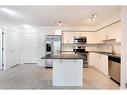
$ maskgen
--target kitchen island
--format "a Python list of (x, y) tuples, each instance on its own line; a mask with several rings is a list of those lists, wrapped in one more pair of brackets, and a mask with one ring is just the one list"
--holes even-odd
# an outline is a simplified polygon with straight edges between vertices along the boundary
[(55, 54), (51, 55), (53, 54), (49, 54), (45, 56), (40, 59), (53, 59), (53, 73), (52, 82), (53, 86), (82, 86), (83, 84), (83, 58), (85, 57), (75, 54)]

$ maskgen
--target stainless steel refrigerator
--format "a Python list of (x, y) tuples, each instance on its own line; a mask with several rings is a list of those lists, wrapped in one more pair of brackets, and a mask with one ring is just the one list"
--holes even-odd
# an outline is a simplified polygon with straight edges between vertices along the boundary
[[(49, 54), (60, 54), (61, 52), (61, 35), (46, 35), (46, 55)], [(51, 59), (46, 59), (45, 62), (45, 67), (47, 68), (51, 68), (53, 65), (53, 60)]]

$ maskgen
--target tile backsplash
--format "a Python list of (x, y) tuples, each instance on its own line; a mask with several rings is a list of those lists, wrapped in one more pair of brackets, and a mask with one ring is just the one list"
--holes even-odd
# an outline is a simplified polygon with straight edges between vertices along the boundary
[(120, 50), (122, 50), (120, 48), (121, 44), (120, 43), (116, 43), (115, 40), (107, 40), (107, 42), (106, 40), (104, 44), (100, 44), (98, 47), (98, 50), (106, 52), (110, 52), (114, 53), (121, 54)]
[[(116, 43), (115, 40), (108, 40), (103, 43), (105, 44), (93, 45), (86, 46), (86, 51), (96, 51), (109, 52), (114, 53), (121, 54), (121, 48), (120, 50), (121, 44), (120, 43)], [(73, 45), (72, 44), (68, 45), (70, 44), (66, 44), (62, 45), (62, 51), (73, 51)]]

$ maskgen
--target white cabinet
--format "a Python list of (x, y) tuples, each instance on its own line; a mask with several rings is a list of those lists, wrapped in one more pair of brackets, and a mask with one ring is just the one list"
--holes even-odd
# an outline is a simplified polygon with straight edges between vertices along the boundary
[(116, 42), (121, 42), (121, 37), (122, 27), (121, 22), (117, 22), (119, 23), (116, 23)]
[(106, 41), (108, 39), (115, 39), (115, 31), (116, 33), (115, 28), (115, 24), (113, 24), (105, 28), (105, 30), (107, 33), (105, 36)]
[(97, 43), (96, 36), (96, 32), (63, 32), (62, 35), (62, 43), (69, 44), (73, 44), (74, 42), (74, 37), (76, 36), (80, 36), (87, 37), (87, 44), (92, 44)]
[(106, 75), (108, 75), (108, 56), (107, 55), (99, 54), (98, 55), (99, 57), (98, 62), (99, 60), (98, 65), (98, 69), (103, 73)]
[(73, 44), (74, 42), (74, 32), (62, 32), (62, 43), (67, 44)]
[(95, 32), (85, 32), (83, 35), (82, 33), (83, 37), (85, 33), (86, 34), (87, 40), (87, 44), (92, 44), (96, 43), (96, 39)]
[(95, 68), (98, 63), (98, 57), (96, 53), (90, 52), (89, 55), (88, 59), (89, 58), (88, 60), (89, 66), (94, 66)]
[(114, 24), (111, 25), (106, 27), (98, 31), (97, 30), (96, 38), (98, 43), (104, 43), (104, 40), (109, 40), (117, 38), (116, 37), (116, 25)]
[(108, 56), (106, 55), (101, 54), (97, 53), (90, 52), (89, 55), (89, 64), (90, 66), (94, 66), (94, 67), (106, 75), (108, 75)]
[(100, 29), (102, 30), (97, 31), (96, 35), (97, 43), (105, 43), (103, 42), (105, 33), (104, 29)]
[(97, 32), (76, 32), (75, 31), (74, 36), (83, 36), (87, 38), (87, 44), (92, 44), (96, 43), (96, 37), (95, 33)]

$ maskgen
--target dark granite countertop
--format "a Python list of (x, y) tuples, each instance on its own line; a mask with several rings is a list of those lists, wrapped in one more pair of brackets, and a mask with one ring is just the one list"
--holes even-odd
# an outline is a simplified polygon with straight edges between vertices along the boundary
[(84, 57), (76, 54), (48, 54), (43, 57), (40, 58), (42, 59), (84, 59)]
[(90, 51), (88, 52), (93, 52), (105, 55), (117, 58), (121, 58), (120, 54), (112, 53), (104, 52), (94, 51)]

